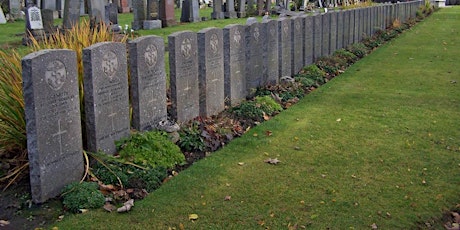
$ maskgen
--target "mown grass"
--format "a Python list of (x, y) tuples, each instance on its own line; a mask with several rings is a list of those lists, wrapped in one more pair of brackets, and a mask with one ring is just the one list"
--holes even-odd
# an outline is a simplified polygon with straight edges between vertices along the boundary
[[(63, 221), (54, 225), (61, 229), (244, 229), (287, 229), (291, 227), (318, 229), (369, 229), (374, 222), (380, 229), (414, 229), (433, 219), (438, 220), (443, 212), (459, 203), (460, 169), (460, 128), (458, 120), (460, 116), (460, 93), (458, 84), (460, 73), (458, 58), (460, 54), (456, 48), (460, 41), (460, 7), (439, 10), (432, 16), (352, 66), (346, 72), (307, 96), (297, 104), (271, 120), (256, 127), (221, 150), (202, 160), (172, 179), (145, 199), (136, 203), (134, 209), (126, 214), (109, 213), (99, 210), (73, 216), (66, 216)], [(270, 165), (262, 161), (270, 157), (281, 160), (280, 165)], [(194, 221), (188, 219), (188, 214), (198, 214), (198, 219)], [(443, 224), (438, 221), (436, 228), (441, 229)]]

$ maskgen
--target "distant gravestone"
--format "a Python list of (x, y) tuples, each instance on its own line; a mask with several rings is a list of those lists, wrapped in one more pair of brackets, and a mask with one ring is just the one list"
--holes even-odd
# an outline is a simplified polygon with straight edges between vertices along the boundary
[(329, 13), (330, 15), (330, 39), (329, 54), (333, 54), (338, 48), (337, 47), (337, 18), (338, 12), (334, 11)]
[(312, 16), (313, 20), (313, 61), (315, 61), (322, 56), (322, 43), (323, 45), (322, 38), (322, 15), (318, 14), (319, 15)]
[(258, 18), (252, 17), (248, 17), (246, 21), (246, 25), (251, 25), (258, 22), (257, 19)]
[(1, 7), (0, 8), (0, 24), (6, 24), (6, 22), (7, 22), (3, 11)]
[(304, 67), (313, 63), (313, 18), (310, 16), (304, 16), (304, 29), (305, 27), (304, 36)]
[(26, 10), (26, 26), (28, 30), (39, 30), (43, 29), (43, 23), (41, 14), (41, 10), (37, 7), (35, 6), (31, 6), (33, 7), (28, 7)]
[(291, 76), (295, 75), (296, 74), (301, 70), (304, 65), (304, 59), (303, 61), (304, 56), (303, 51), (304, 53), (304, 22), (302, 17), (301, 17), (296, 16), (291, 18), (291, 29), (292, 27), (291, 34)]
[(205, 117), (218, 114), (225, 109), (224, 80), (224, 66), (223, 43), (223, 33), (222, 29), (214, 28), (208, 28), (199, 31), (197, 34), (198, 38), (198, 55), (199, 69), (200, 111), (200, 115)]
[(176, 22), (174, 8), (174, 0), (163, 0), (165, 1), (160, 1), (160, 18), (162, 22), (162, 27), (166, 27), (178, 24)]
[(112, 42), (102, 42), (83, 49), (84, 82), (86, 125), (88, 150), (93, 152), (102, 151), (108, 154), (113, 154), (117, 151), (114, 142), (130, 134), (129, 100), (127, 70), (126, 51), (125, 44)]
[(199, 8), (198, 1), (196, 0), (184, 0), (183, 3), (181, 18), (181, 22), (198, 22), (200, 21), (199, 14)]
[(154, 20), (159, 19), (159, 0), (147, 0), (147, 12), (146, 19), (149, 20)]
[(90, 0), (88, 1), (89, 9), (90, 9), (89, 12), (90, 20), (91, 20), (96, 24), (98, 24), (102, 22), (105, 22), (105, 1), (103, 0)]
[(10, 15), (13, 19), (14, 20), (22, 18), (21, 11), (22, 5), (20, 0), (9, 0), (9, 6), (10, 8), (9, 13)]
[(246, 12), (245, 8), (246, 10), (245, 3), (246, 5), (246, 0), (238, 0), (238, 6), (237, 17), (240, 18), (245, 18), (246, 16)]
[(266, 75), (264, 67), (263, 59), (265, 51), (264, 49), (265, 41), (267, 35), (265, 34), (266, 30), (262, 28), (262, 24), (258, 23), (254, 23), (247, 26), (246, 29), (246, 39), (247, 61), (246, 80), (247, 78), (246, 86), (249, 94), (250, 91), (262, 85), (264, 76)]
[(213, 12), (211, 14), (211, 18), (214, 19), (220, 19), (224, 18), (224, 12), (222, 12), (222, 8), (223, 4), (222, 0), (213, 0)]
[(128, 13), (130, 12), (130, 8), (128, 2), (128, 0), (120, 0), (119, 11), (119, 13)]
[(77, 62), (75, 52), (70, 50), (43, 50), (25, 56), (22, 60), (23, 92), (24, 96), (28, 154), (29, 156), (30, 182), (33, 203), (41, 203), (60, 194), (64, 186), (81, 178), (83, 174), (82, 135), (81, 126), (78, 81)]
[(245, 99), (247, 94), (246, 85), (246, 75), (245, 77), (246, 69), (246, 47), (245, 49), (246, 39), (244, 35), (246, 26), (240, 25), (228, 25), (223, 29), (224, 39), (224, 66), (225, 88), (225, 96), (229, 105), (233, 106), (238, 105), (241, 101)]
[(132, 0), (133, 17), (132, 28), (134, 30), (139, 30), (143, 28), (143, 21), (146, 20), (146, 2), (143, 0)]
[(110, 3), (106, 5), (105, 6), (105, 23), (112, 25), (116, 25), (118, 28), (118, 6), (114, 3)]
[(171, 112), (172, 114), (172, 118), (178, 122), (185, 122), (193, 119), (199, 115), (199, 99), (198, 76), (197, 42), (197, 35), (190, 31), (185, 31), (183, 32), (177, 32), (168, 36), (169, 59), (170, 69), (170, 82), (172, 106)]
[(278, 43), (279, 39), (278, 30), (278, 25), (276, 20), (269, 20), (262, 23), (262, 28), (266, 31), (263, 33), (267, 35), (264, 45), (264, 49), (266, 54), (264, 57), (264, 67), (266, 76), (264, 78), (263, 84), (274, 85), (278, 83), (279, 79), (279, 59), (278, 61), (279, 56)]
[(322, 15), (322, 47), (321, 56), (328, 56), (330, 51), (329, 47), (330, 45), (330, 13), (327, 13)]
[(63, 23), (64, 28), (69, 29), (78, 24), (79, 22), (80, 17), (81, 1), (69, 0), (65, 0), (64, 14)]
[(132, 117), (133, 128), (140, 131), (149, 130), (156, 126), (158, 122), (167, 118), (166, 76), (164, 58), (164, 42), (163, 38), (156, 36), (143, 36), (129, 42), (129, 56), (131, 76), (131, 81)]
[(50, 33), (55, 32), (54, 23), (54, 15), (53, 17), (54, 11), (50, 9), (45, 9), (41, 11), (42, 17), (43, 26), (45, 33)]
[(224, 17), (227, 18), (236, 18), (237, 16), (236, 12), (235, 11), (235, 0), (227, 0), (226, 3), (225, 7), (226, 7), (224, 14)]
[(288, 18), (280, 18), (279, 20), (278, 18), (279, 43), (278, 50), (279, 48), (279, 76), (282, 77), (287, 76), (291, 76), (291, 50), (291, 41), (292, 43), (291, 36), (291, 26), (290, 19)]
[(162, 28), (162, 21), (160, 20), (144, 20), (143, 25), (143, 29), (146, 30), (158, 29)]

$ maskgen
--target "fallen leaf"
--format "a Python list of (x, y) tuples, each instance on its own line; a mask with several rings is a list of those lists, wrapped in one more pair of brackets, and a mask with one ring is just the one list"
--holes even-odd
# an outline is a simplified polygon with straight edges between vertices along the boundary
[(57, 222), (59, 222), (63, 220), (65, 216), (64, 215), (60, 215), (58, 218)]
[(242, 162), (238, 162), (239, 167), (240, 166), (242, 166), (246, 163)]
[(265, 132), (266, 136), (272, 136), (272, 131), (268, 130)]
[(5, 226), (10, 224), (10, 222), (6, 220), (0, 220), (0, 226)]
[(227, 195), (228, 196), (225, 196), (224, 200), (227, 201), (231, 200), (231, 196)]
[(185, 228), (183, 224), (181, 222), (179, 225), (179, 229), (181, 230), (185, 230)]
[(374, 223), (371, 225), (371, 229), (378, 229), (378, 225), (377, 227), (376, 223)]
[(340, 122), (341, 120), (341, 118), (336, 119), (337, 122)]
[(189, 214), (188, 218), (189, 216), (189, 220), (197, 220), (198, 219), (198, 215), (196, 214)]
[(253, 136), (256, 137), (259, 135), (256, 133), (254, 133)]
[(270, 158), (266, 160), (264, 160), (265, 163), (274, 164), (275, 165), (281, 162), (282, 161), (280, 161), (276, 158)]
[(460, 224), (460, 214), (456, 212), (452, 212), (451, 214), (454, 218), (454, 222), (458, 224)]
[(109, 212), (111, 212), (117, 209), (116, 208), (114, 205), (113, 205), (109, 203), (106, 203), (103, 207), (103, 209)]
[(264, 111), (263, 113), (263, 117), (265, 121), (269, 120), (270, 119), (270, 115), (269, 117)]

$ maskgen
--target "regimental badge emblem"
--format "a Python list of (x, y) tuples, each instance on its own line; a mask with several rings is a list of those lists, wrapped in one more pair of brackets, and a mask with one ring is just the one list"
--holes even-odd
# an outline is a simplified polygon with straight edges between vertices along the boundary
[(47, 66), (45, 74), (45, 79), (46, 83), (50, 86), (50, 88), (56, 91), (60, 89), (64, 84), (66, 80), (66, 70), (65, 66), (61, 61), (57, 60), (50, 62)]
[(102, 69), (103, 71), (111, 81), (118, 68), (118, 59), (115, 53), (111, 51), (110, 51), (103, 55), (102, 60)]
[(216, 53), (218, 50), (219, 41), (217, 36), (216, 34), (212, 34), (210, 38), (210, 41), (209, 41), (211, 49), (213, 53)]
[(158, 58), (158, 50), (156, 46), (152, 44), (151, 44), (146, 47), (146, 50), (144, 54), (144, 58), (146, 63), (149, 67), (155, 66), (157, 62)]
[(258, 42), (259, 40), (260, 35), (259, 28), (257, 27), (255, 27), (253, 32), (253, 36), (256, 41)]
[(181, 47), (181, 54), (187, 59), (191, 57), (192, 55), (192, 46), (191, 42), (189, 38), (185, 38), (182, 42)]

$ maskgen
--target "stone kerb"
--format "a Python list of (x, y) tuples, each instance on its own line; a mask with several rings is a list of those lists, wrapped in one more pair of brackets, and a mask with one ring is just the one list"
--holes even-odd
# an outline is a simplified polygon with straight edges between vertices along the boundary
[(108, 154), (113, 154), (117, 151), (114, 142), (115, 141), (130, 135), (129, 102), (129, 96), (127, 72), (126, 47), (124, 43), (106, 42), (101, 42), (84, 49), (83, 50), (84, 81), (86, 125), (88, 150), (93, 152), (102, 151)]
[(165, 51), (163, 38), (154, 35), (140, 37), (128, 43), (130, 71), (131, 75), (131, 81), (130, 90), (132, 102), (132, 122), (133, 128), (141, 131), (153, 129), (158, 123), (158, 122), (167, 118), (166, 76), (164, 58)]
[(266, 32), (261, 23), (258, 22), (247, 25), (245, 32), (247, 56), (246, 76), (247, 82), (247, 86), (248, 93), (252, 90), (262, 85), (264, 76), (266, 75), (263, 61), (265, 53), (264, 45), (266, 42), (267, 35), (264, 33)]
[(291, 18), (291, 75), (295, 75), (296, 74), (303, 68), (304, 64), (304, 59), (303, 61), (304, 55), (304, 42), (305, 44), (304, 37), (305, 33), (304, 32), (304, 27), (305, 27), (303, 18), (301, 17), (296, 16)]
[(214, 28), (209, 28), (198, 31), (197, 35), (198, 37), (198, 52), (199, 74), (199, 98), (200, 116), (208, 116), (215, 115), (224, 110), (225, 106), (224, 102), (225, 98), (224, 91), (224, 65), (223, 42), (223, 33), (222, 29)]
[(264, 57), (264, 69), (266, 69), (266, 75), (264, 78), (263, 84), (277, 84), (279, 80), (279, 62), (278, 58), (279, 54), (278, 45), (279, 39), (279, 35), (278, 25), (276, 20), (271, 20), (262, 23), (262, 28), (266, 31), (263, 33), (267, 34), (267, 39), (264, 45), (264, 47), (266, 54)]
[(172, 118), (178, 122), (186, 122), (193, 119), (199, 115), (199, 99), (198, 76), (198, 63), (197, 36), (195, 32), (188, 31), (174, 33), (168, 36), (169, 57), (170, 73), (170, 82), (172, 106), (171, 111)]
[(22, 60), (23, 93), (24, 97), (27, 140), (27, 146), (29, 157), (30, 179), (32, 199), (34, 203), (41, 203), (60, 194), (64, 186), (80, 179), (83, 174), (82, 135), (81, 126), (77, 66), (75, 51), (67, 50), (42, 50), (25, 56)]
[(247, 89), (246, 88), (246, 49), (245, 45), (246, 43), (245, 31), (246, 26), (242, 25), (228, 25), (223, 28), (224, 50), (224, 77), (225, 81), (224, 83), (225, 87), (224, 91), (226, 100), (229, 105), (233, 106), (237, 105), (246, 98)]
[(279, 60), (279, 76), (282, 77), (287, 76), (291, 76), (292, 72), (291, 71), (291, 63), (292, 59), (291, 54), (291, 44), (292, 40), (291, 39), (291, 23), (289, 18), (281, 18), (277, 20), (278, 24), (279, 38), (279, 47), (278, 45), (279, 51), (278, 50)]
[(304, 34), (305, 32), (304, 39), (304, 67), (313, 63), (313, 18), (310, 16), (305, 16), (303, 17), (304, 21)]

